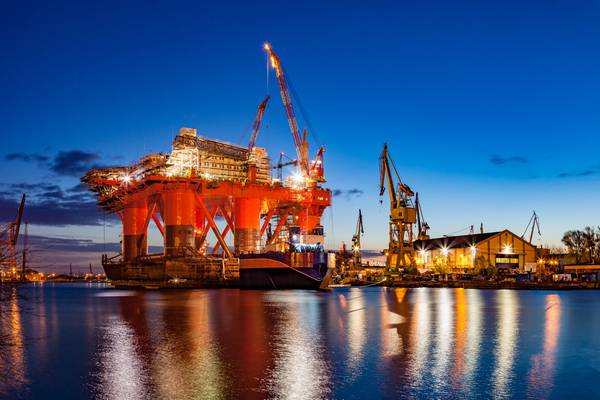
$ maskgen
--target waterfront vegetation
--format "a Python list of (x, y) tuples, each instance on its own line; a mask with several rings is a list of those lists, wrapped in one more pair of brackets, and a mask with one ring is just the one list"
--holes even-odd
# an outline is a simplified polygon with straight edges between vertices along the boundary
[(600, 262), (600, 226), (596, 228), (588, 226), (581, 230), (570, 230), (564, 233), (562, 240), (562, 242), (569, 254), (574, 258), (574, 262), (578, 264), (583, 263), (595, 264)]

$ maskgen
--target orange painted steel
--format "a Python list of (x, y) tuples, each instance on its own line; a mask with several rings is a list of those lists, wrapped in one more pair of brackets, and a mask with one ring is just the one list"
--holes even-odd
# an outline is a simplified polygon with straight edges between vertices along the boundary
[(261, 202), (259, 198), (239, 198), (235, 200), (235, 225), (236, 229), (252, 228), (252, 229), (260, 230), (260, 220)]
[(123, 231), (123, 235), (134, 235), (145, 234), (145, 223), (146, 217), (148, 213), (148, 208), (145, 202), (139, 202), (132, 204), (128, 205), (124, 208), (122, 213)]
[(282, 215), (281, 215), (278, 223), (273, 233), (270, 242), (269, 240), (269, 244), (273, 244), (276, 241), (277, 237), (282, 229), (284, 225), (286, 225), (288, 217), (288, 214), (284, 214)]
[(183, 253), (188, 249), (195, 249), (195, 239), (194, 228), (196, 220), (196, 208), (194, 196), (194, 192), (190, 188), (185, 185), (176, 185), (168, 190), (164, 191), (161, 195), (163, 215), (165, 226), (165, 254), (170, 255), (179, 255)]
[(135, 259), (136, 257), (146, 255), (147, 253), (147, 222), (148, 208), (146, 202), (139, 202), (127, 205), (122, 211), (121, 215), (123, 232), (122, 239), (122, 250), (123, 258), (127, 260)]
[(260, 251), (260, 224), (261, 202), (260, 198), (252, 197), (235, 198), (234, 207), (235, 228), (234, 235), (234, 248), (237, 253), (255, 253)]
[(208, 226), (209, 225), (228, 258), (232, 258), (232, 254), (220, 233), (218, 228), (215, 223), (210, 213), (206, 207), (202, 198), (197, 194), (195, 196), (197, 205), (198, 205), (200, 210), (206, 218)]
[(156, 212), (156, 210), (154, 210), (154, 212), (152, 214), (152, 218), (156, 225), (159, 231), (163, 237), (163, 239), (165, 235), (165, 231), (163, 226)]
[[(204, 247), (207, 236), (211, 230), (218, 241), (212, 246), (216, 251), (224, 247), (226, 256), (231, 257), (232, 253), (225, 241), (227, 233), (233, 233), (235, 254), (260, 251), (261, 240), (272, 217), (279, 214), (279, 221), (268, 244), (274, 244), (279, 234), (288, 223), (299, 226), (302, 233), (309, 233), (320, 224), (320, 219), (324, 211), (331, 203), (331, 191), (317, 186), (301, 188), (248, 181), (211, 181), (198, 177), (181, 177), (147, 176), (141, 180), (124, 186), (118, 181), (99, 179), (93, 182), (97, 185), (112, 185), (116, 190), (112, 197), (119, 200), (110, 207), (122, 217), (124, 235), (136, 235), (137, 246), (124, 255), (125, 259), (145, 254), (148, 220), (153, 219), (164, 238), (166, 255), (172, 249), (190, 248), (197, 251)], [(215, 222), (220, 216), (224, 219), (228, 229), (219, 230)], [(261, 215), (265, 218), (261, 225)]]
[(195, 216), (195, 205), (194, 192), (189, 188), (183, 187), (181, 188), (176, 188), (162, 192), (163, 210), (164, 214), (163, 217), (166, 226), (175, 225), (190, 225), (194, 226), (196, 221)]
[(261, 238), (264, 234), (272, 218), (276, 211), (275, 209), (271, 209), (267, 214), (264, 221), (260, 231), (260, 236)]

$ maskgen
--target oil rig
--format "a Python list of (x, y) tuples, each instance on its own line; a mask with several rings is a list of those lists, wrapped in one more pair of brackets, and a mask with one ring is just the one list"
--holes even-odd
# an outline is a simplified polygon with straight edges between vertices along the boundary
[[(335, 262), (335, 256), (324, 251), (324, 231), (320, 222), (323, 212), (331, 203), (331, 191), (320, 186), (325, 182), (323, 164), (323, 146), (313, 159), (309, 159), (306, 129), (301, 135), (281, 61), (268, 43), (263, 47), (275, 72), (296, 151), (296, 159), (286, 163), (279, 159), (277, 177), (273, 177), (269, 155), (264, 148), (255, 146), (269, 97), (265, 98), (258, 108), (247, 147), (200, 136), (194, 128), (181, 128), (173, 141), (171, 154), (148, 154), (132, 165), (89, 170), (81, 179), (97, 196), (98, 203), (106, 212), (117, 213), (122, 223), (122, 252), (114, 257), (103, 255), (102, 262), (107, 276), (115, 286), (175, 287), (213, 287), (224, 286), (258, 288), (316, 288), (326, 283), (329, 269)], [(158, 254), (148, 254), (148, 227), (153, 221), (163, 237), (163, 252)], [(282, 166), (292, 164), (297, 170), (284, 180), (281, 173)]]

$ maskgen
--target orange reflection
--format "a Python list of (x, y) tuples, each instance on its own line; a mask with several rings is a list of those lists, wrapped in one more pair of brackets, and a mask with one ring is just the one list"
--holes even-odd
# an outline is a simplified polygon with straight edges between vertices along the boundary
[(455, 334), (454, 357), (454, 364), (452, 372), (452, 382), (455, 387), (460, 387), (462, 382), (465, 358), (465, 347), (467, 335), (468, 315), (468, 305), (466, 300), (465, 289), (460, 288), (454, 290), (455, 298)]
[(0, 396), (4, 391), (9, 392), (18, 388), (26, 383), (26, 370), (24, 352), (24, 342), (21, 317), (21, 310), (19, 304), (19, 297), (17, 293), (17, 289), (13, 287), (10, 293), (0, 293), (0, 302), (4, 300), (6, 304), (0, 304), (0, 331), (0, 338), (3, 342), (0, 348), (0, 365), (10, 365), (9, 374), (0, 373)]
[(560, 331), (561, 304), (559, 295), (555, 294), (546, 295), (546, 301), (544, 333), (544, 339), (542, 353), (532, 356), (531, 361), (532, 365), (529, 373), (528, 386), (528, 394), (533, 397), (540, 398), (548, 397), (553, 387), (553, 379), (555, 367), (555, 361), (558, 339)]
[(413, 307), (413, 315), (410, 322), (409, 345), (409, 360), (408, 373), (411, 381), (416, 386), (421, 385), (425, 371), (426, 364), (429, 357), (431, 344), (430, 340), (431, 336), (431, 311), (430, 296), (432, 292), (430, 289), (420, 288), (416, 290), (416, 301)]
[(482, 329), (481, 325), (482, 315), (482, 303), (480, 290), (468, 290), (467, 296), (468, 302), (468, 316), (467, 343), (465, 351), (463, 381), (462, 385), (464, 389), (472, 388), (475, 386), (474, 377), (475, 370), (478, 362), (481, 350), (481, 341)]

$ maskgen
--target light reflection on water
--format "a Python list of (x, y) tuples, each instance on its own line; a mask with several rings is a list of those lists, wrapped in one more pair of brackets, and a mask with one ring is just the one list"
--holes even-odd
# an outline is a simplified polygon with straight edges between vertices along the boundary
[(17, 289), (13, 287), (6, 291), (1, 298), (0, 311), (0, 365), (5, 366), (11, 366), (10, 370), (3, 368), (0, 372), (0, 396), (6, 395), (12, 390), (19, 389), (27, 382), (26, 377), (26, 370), (21, 309), (18, 299)]
[(431, 342), (430, 344), (431, 318), (431, 313), (429, 296), (431, 295), (431, 291), (424, 289), (417, 289), (416, 299), (413, 306), (414, 312), (410, 325), (410, 338), (411, 348), (409, 349), (410, 355), (407, 360), (409, 375), (409, 380), (413, 388), (417, 388), (421, 386), (425, 372), (426, 363), (430, 356)]
[(553, 386), (553, 378), (556, 360), (556, 353), (558, 345), (558, 339), (560, 332), (561, 305), (560, 298), (557, 294), (550, 294), (546, 296), (545, 303), (546, 307), (545, 314), (543, 345), (542, 354), (536, 354), (531, 357), (531, 368), (529, 372), (528, 383), (528, 394), (532, 397), (547, 397), (551, 391)]
[[(580, 315), (583, 304), (597, 310), (600, 302), (593, 292), (533, 292), (450, 289), (341, 289), (330, 292), (216, 290), (129, 292), (117, 296), (102, 287), (86, 288), (58, 285), (32, 289), (30, 300), (17, 299), (16, 292), (4, 306), (0, 333), (18, 345), (0, 349), (2, 375), (12, 379), (0, 381), (0, 398), (71, 398), (92, 397), (104, 399), (156, 398), (184, 399), (241, 398), (313, 399), (326, 398), (529, 398), (594, 397), (588, 382), (598, 376), (597, 360), (577, 351), (577, 343), (599, 349), (600, 318)], [(568, 315), (569, 329), (563, 326)]]
[(493, 373), (494, 382), (493, 384), (494, 398), (509, 398), (512, 387), (511, 381), (514, 376), (513, 366), (515, 355), (515, 351), (518, 339), (518, 320), (519, 314), (518, 303), (518, 298), (516, 292), (511, 290), (499, 290), (497, 298), (497, 307), (499, 311), (499, 317), (497, 320), (497, 336), (495, 362), (495, 369)]

